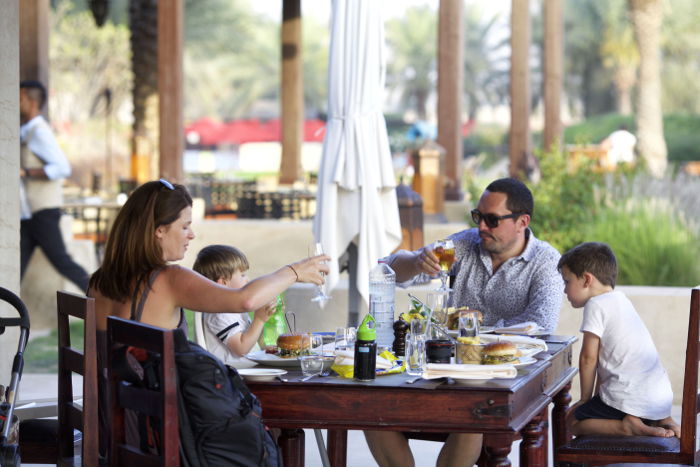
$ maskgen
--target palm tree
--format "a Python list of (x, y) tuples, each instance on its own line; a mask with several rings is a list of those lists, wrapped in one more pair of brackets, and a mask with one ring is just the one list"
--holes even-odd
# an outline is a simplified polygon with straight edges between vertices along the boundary
[(437, 16), (435, 10), (426, 5), (408, 8), (404, 17), (390, 20), (386, 22), (386, 38), (390, 51), (390, 57), (387, 64), (387, 86), (392, 89), (397, 90), (401, 89), (404, 108), (414, 108), (419, 119), (425, 119), (427, 115), (427, 104), (428, 98), (435, 88), (436, 80)]
[(640, 57), (639, 82), (638, 90), (636, 122), (638, 137), (637, 150), (645, 162), (650, 172), (656, 176), (662, 176), (667, 166), (667, 149), (663, 132), (663, 116), (661, 106), (661, 78), (660, 47), (661, 27), (663, 16), (663, 5), (662, 0), (628, 0), (628, 4)]
[(600, 52), (604, 66), (612, 71), (612, 79), (616, 89), (616, 96), (617, 112), (623, 115), (630, 115), (632, 111), (632, 89), (636, 82), (636, 75), (639, 62), (639, 56), (632, 29), (623, 0), (613, 0), (601, 11), (603, 18), (604, 27)]
[(499, 19), (498, 13), (484, 22), (477, 5), (467, 5), (465, 9), (464, 33), (465, 37), (464, 50), (464, 90), (466, 97), (465, 101), (470, 121), (475, 118), (479, 107), (485, 104), (495, 105), (505, 100), (508, 95), (508, 62), (507, 53), (500, 52), (508, 45), (508, 39), (506, 38), (494, 44), (490, 43), (492, 31)]

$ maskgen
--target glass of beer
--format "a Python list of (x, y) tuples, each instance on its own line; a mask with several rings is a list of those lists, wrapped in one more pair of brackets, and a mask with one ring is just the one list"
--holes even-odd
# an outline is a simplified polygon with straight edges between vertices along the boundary
[(448, 287), (447, 282), (448, 274), (455, 260), (455, 247), (453, 241), (449, 239), (440, 240), (435, 243), (433, 248), (433, 252), (438, 259), (441, 268), (440, 277), (442, 284), (437, 290), (443, 292), (450, 292), (453, 290)]

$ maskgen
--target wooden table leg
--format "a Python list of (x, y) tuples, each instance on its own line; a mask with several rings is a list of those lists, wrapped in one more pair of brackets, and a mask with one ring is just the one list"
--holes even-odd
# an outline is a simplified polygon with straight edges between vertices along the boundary
[(281, 434), (278, 440), (278, 444), (282, 451), (282, 464), (286, 467), (304, 467), (305, 461), (305, 453), (304, 449), (305, 443), (305, 435), (303, 429), (282, 429)]
[(520, 465), (534, 467), (547, 467), (547, 445), (546, 438), (547, 432), (548, 406), (547, 406), (521, 430), (522, 440), (520, 446)]
[(327, 432), (327, 448), (331, 466), (336, 467), (346, 467), (347, 457), (347, 430), (329, 430)]
[(569, 405), (572, 399), (569, 392), (571, 388), (571, 383), (569, 382), (554, 396), (554, 407), (552, 411), (552, 429), (553, 447), (554, 453), (561, 446), (569, 442), (572, 438), (571, 434), (568, 431), (566, 424), (566, 416)]
[(510, 461), (508, 458), (513, 440), (513, 435), (484, 435), (483, 448), (486, 455), (488, 467), (510, 467), (511, 465)]

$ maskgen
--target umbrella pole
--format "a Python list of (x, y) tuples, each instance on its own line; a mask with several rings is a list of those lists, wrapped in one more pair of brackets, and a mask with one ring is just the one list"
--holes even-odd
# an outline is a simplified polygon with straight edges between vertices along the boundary
[(348, 318), (347, 327), (357, 327), (359, 322), (359, 311), (360, 295), (357, 284), (358, 247), (353, 241), (347, 246), (348, 262), (348, 272), (349, 276), (348, 293)]

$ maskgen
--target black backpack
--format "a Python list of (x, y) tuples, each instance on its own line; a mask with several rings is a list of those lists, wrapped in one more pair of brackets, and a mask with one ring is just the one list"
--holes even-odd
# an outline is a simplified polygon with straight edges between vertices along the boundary
[(184, 333), (175, 333), (175, 357), (178, 376), (178, 395), (182, 465), (194, 467), (219, 466), (254, 466), (281, 467), (281, 457), (277, 446), (261, 418), (262, 409), (259, 402), (247, 387), (236, 370), (223, 364), (219, 359), (193, 342), (187, 342)]
[[(216, 357), (195, 343), (187, 341), (184, 332), (175, 332), (175, 361), (178, 378), (178, 405), (181, 465), (187, 467), (249, 466), (282, 467), (281, 455), (275, 442), (261, 418), (262, 409), (258, 400), (249, 390), (236, 370), (225, 365)], [(131, 367), (127, 371), (136, 376), (129, 379), (149, 387), (157, 384), (159, 357), (152, 355), (138, 361), (139, 370), (134, 369), (136, 358), (126, 357), (131, 362), (119, 367)], [(155, 434), (158, 421), (149, 417), (139, 417), (139, 426), (142, 449), (158, 449), (159, 443)], [(148, 447), (143, 443), (146, 439), (150, 440)]]

